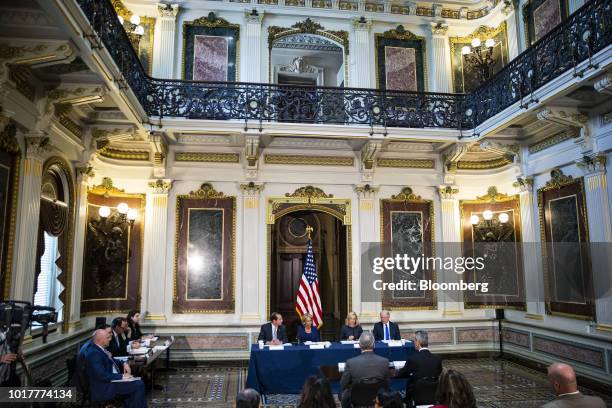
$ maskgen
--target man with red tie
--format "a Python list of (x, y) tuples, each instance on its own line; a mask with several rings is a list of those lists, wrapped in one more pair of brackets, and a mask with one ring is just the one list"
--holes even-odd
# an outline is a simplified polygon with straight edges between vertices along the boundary
[(380, 311), (380, 322), (375, 323), (373, 330), (373, 333), (376, 341), (389, 340), (400, 340), (401, 338), (400, 331), (398, 325), (390, 321), (390, 312), (386, 310)]
[[(90, 397), (92, 402), (99, 402), (111, 400), (118, 396), (125, 397), (124, 403), (127, 408), (146, 408), (145, 387), (141, 379), (136, 380), (132, 377), (129, 365), (118, 360), (113, 359), (112, 355), (106, 350), (112, 337), (106, 330), (99, 329), (94, 332), (91, 346), (86, 351), (85, 362), (86, 360), (86, 371), (89, 382)], [(122, 380), (122, 382), (115, 382)]]

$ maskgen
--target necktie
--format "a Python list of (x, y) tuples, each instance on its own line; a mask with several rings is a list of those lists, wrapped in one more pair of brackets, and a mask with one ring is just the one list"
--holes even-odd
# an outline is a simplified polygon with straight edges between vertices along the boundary
[(272, 330), (273, 328), (273, 340), (277, 340), (277, 330), (275, 326), (273, 324)]
[(111, 353), (106, 350), (104, 350), (104, 351), (107, 356), (111, 361), (113, 364), (113, 371), (117, 373), (120, 373), (119, 368), (116, 363), (114, 359), (112, 357)]
[(390, 340), (390, 337), (388, 324), (385, 324), (385, 340)]

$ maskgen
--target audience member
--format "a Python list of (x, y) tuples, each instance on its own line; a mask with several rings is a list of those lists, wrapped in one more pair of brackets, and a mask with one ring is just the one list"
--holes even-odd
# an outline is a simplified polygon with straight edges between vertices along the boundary
[(330, 384), (324, 377), (311, 376), (305, 381), (303, 389), (298, 402), (297, 408), (335, 408), (336, 406)]
[(283, 321), (283, 318), (281, 314), (276, 312), (273, 312), (270, 319), (271, 321), (261, 326), (260, 332), (258, 337), (258, 341), (263, 341), (267, 344), (277, 345), (280, 344), (287, 343), (288, 340), (286, 332), (286, 328), (282, 325)]
[[(438, 378), (442, 370), (442, 361), (439, 357), (429, 352), (428, 345), (428, 335), (426, 331), (418, 329), (415, 333), (415, 348), (418, 352), (411, 355), (407, 360), (403, 368), (398, 372), (396, 376), (402, 378), (409, 378), (406, 384), (406, 391), (405, 400), (407, 404), (412, 404), (414, 388), (415, 383), (419, 380), (428, 378), (432, 381)], [(431, 403), (436, 402), (434, 401), (435, 395), (434, 388), (431, 393)]]
[(440, 377), (436, 394), (436, 398), (439, 404), (431, 408), (476, 408), (476, 400), (471, 386), (465, 377), (459, 372), (452, 369), (448, 369), (443, 372)]
[(139, 341), (131, 342), (127, 337), (128, 326), (126, 318), (118, 317), (112, 320), (111, 329), (112, 338), (108, 348), (108, 349), (114, 357), (120, 357), (128, 355), (132, 348), (139, 348)]
[[(121, 362), (114, 359), (106, 349), (112, 337), (106, 330), (99, 329), (93, 334), (92, 345), (87, 351), (85, 356), (86, 362), (86, 370), (89, 382), (90, 397), (93, 402), (99, 402), (111, 400), (118, 396), (125, 397), (124, 403), (127, 408), (147, 408), (144, 383), (140, 380), (133, 379), (128, 363), (123, 363), (123, 375), (120, 368)], [(113, 381), (124, 380), (123, 382), (115, 382)]]
[(346, 361), (344, 372), (340, 382), (341, 388), (339, 398), (343, 408), (351, 407), (351, 394), (353, 387), (363, 379), (368, 378), (378, 378), (385, 388), (388, 384), (389, 378), (388, 359), (377, 355), (373, 352), (374, 346), (374, 336), (369, 332), (363, 332), (359, 339), (359, 344), (362, 354)]
[(578, 391), (576, 376), (572, 367), (566, 364), (560, 363), (554, 363), (548, 367), (548, 377), (552, 387), (557, 397), (553, 400), (543, 405), (542, 408), (605, 408), (605, 403), (601, 398), (594, 396), (588, 396), (583, 394)]
[(396, 391), (388, 390), (382, 387), (378, 392), (375, 402), (375, 408), (404, 408), (404, 404), (400, 393)]
[(380, 322), (375, 323), (373, 330), (373, 333), (376, 341), (387, 340), (401, 340), (400, 330), (397, 324), (390, 321), (390, 312), (386, 310), (380, 311)]
[[(84, 355), (84, 354), (87, 350), (93, 343), (93, 337), (89, 339), (81, 346), (81, 347), (78, 354), (80, 355)], [(95, 330), (102, 329), (100, 330), (105, 330), (107, 333), (112, 335), (112, 331), (111, 326), (105, 323), (98, 325), (95, 329)]]
[(313, 317), (309, 313), (305, 313), (302, 317), (302, 325), (298, 327), (298, 333), (297, 337), (299, 343), (303, 343), (307, 341), (316, 342), (320, 341), (320, 335), (316, 327), (313, 326)]
[(139, 310), (133, 310), (128, 313), (126, 320), (127, 319), (129, 329), (129, 340), (139, 340), (144, 336), (140, 329), (140, 323), (139, 325), (141, 314)]
[(247, 388), (239, 392), (236, 398), (236, 408), (258, 408), (260, 404), (260, 396), (258, 392), (251, 388)]
[(340, 339), (354, 341), (359, 339), (363, 331), (363, 330), (359, 324), (358, 317), (355, 312), (349, 312), (346, 318), (345, 323), (341, 329)]

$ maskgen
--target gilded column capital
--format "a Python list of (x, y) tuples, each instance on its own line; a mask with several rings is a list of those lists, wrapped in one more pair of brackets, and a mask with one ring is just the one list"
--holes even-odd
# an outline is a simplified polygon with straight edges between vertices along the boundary
[(77, 176), (77, 180), (82, 183), (89, 184), (90, 180), (91, 180), (95, 177), (95, 173), (93, 167), (88, 163), (84, 163), (75, 166), (75, 171)]
[(585, 155), (580, 159), (576, 161), (577, 167), (581, 169), (586, 177), (601, 175), (606, 174), (606, 155), (602, 153), (592, 155)]
[(262, 23), (264, 16), (264, 12), (260, 11), (255, 8), (254, 7), (251, 11), (245, 10), (244, 17), (245, 17), (245, 21), (250, 24), (256, 24), (260, 25)]
[(377, 186), (366, 184), (364, 185), (356, 185), (355, 184), (354, 189), (357, 194), (359, 199), (373, 199), (377, 193), (378, 193), (380, 188)]
[(162, 178), (158, 179), (152, 180), (148, 182), (148, 186), (153, 194), (165, 194), (167, 195), (172, 186), (172, 180), (168, 179), (160, 179)]
[(448, 31), (448, 24), (442, 21), (438, 21), (436, 22), (432, 22), (430, 23), (432, 35), (435, 37), (445, 37)]
[(438, 194), (440, 195), (441, 199), (447, 199), (445, 200), (455, 199), (455, 196), (459, 191), (455, 186), (451, 185), (443, 185), (438, 187)]
[(42, 162), (43, 160), (44, 153), (48, 152), (51, 148), (50, 140), (48, 136), (42, 132), (31, 132), (25, 137), (26, 149), (26, 159), (28, 159)]
[(355, 30), (358, 30), (369, 31), (372, 25), (372, 21), (368, 19), (367, 19), (363, 16), (361, 16), (361, 17), (353, 19), (353, 26)]
[(252, 181), (247, 183), (241, 184), (239, 186), (244, 196), (255, 197), (256, 197), (262, 192), (264, 188), (264, 183), (258, 184)]
[(529, 193), (533, 192), (533, 178), (531, 177), (517, 177), (515, 182), (513, 182), (513, 187), (517, 188), (522, 193)]
[(175, 19), (179, 11), (179, 4), (168, 4), (158, 3), (157, 6), (157, 11), (160, 18), (173, 19)]

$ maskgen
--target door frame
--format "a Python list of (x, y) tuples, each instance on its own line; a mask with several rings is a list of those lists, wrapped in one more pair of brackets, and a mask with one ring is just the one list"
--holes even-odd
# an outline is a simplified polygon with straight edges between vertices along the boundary
[(267, 264), (266, 273), (266, 315), (270, 316), (271, 296), (271, 260), (273, 243), (272, 238), (272, 228), (276, 220), (289, 213), (300, 211), (316, 211), (326, 213), (340, 220), (346, 228), (346, 246), (347, 260), (346, 264), (347, 282), (347, 311), (353, 310), (352, 305), (352, 233), (351, 200), (344, 198), (334, 198), (333, 195), (324, 193), (321, 189), (312, 186), (300, 187), (292, 193), (288, 193), (283, 197), (268, 197), (266, 201), (266, 220), (267, 228), (266, 251)]

